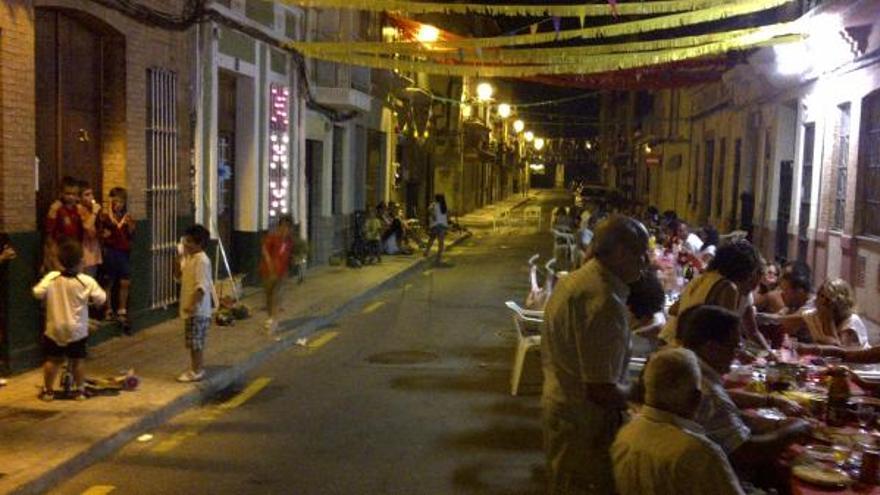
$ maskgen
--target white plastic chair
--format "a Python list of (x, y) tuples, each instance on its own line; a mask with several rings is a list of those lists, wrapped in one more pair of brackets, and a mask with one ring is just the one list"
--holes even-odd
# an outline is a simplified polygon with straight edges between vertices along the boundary
[(537, 227), (540, 231), (542, 223), (542, 208), (539, 206), (530, 206), (523, 209), (523, 219), (524, 223), (528, 223), (533, 222), (537, 224)]
[(568, 260), (570, 268), (572, 269), (576, 268), (577, 258), (577, 244), (574, 234), (573, 234), (557, 229), (552, 230), (554, 237), (554, 254), (558, 259), (562, 254)]
[(515, 396), (518, 395), (520, 381), (527, 352), (531, 349), (537, 347), (539, 348), (541, 343), (540, 324), (543, 323), (543, 311), (538, 311), (526, 310), (513, 301), (508, 301), (504, 304), (513, 312), (513, 319), (517, 333), (517, 345), (511, 377), (511, 395)]
[(493, 223), (493, 231), (497, 230), (498, 223), (499, 224), (509, 225), (510, 215), (510, 209), (502, 209), (493, 215), (492, 219)]

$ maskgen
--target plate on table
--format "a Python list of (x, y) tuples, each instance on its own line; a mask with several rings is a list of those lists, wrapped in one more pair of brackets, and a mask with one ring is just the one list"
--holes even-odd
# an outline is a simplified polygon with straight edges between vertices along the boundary
[(834, 463), (840, 462), (842, 457), (844, 461), (849, 455), (849, 450), (847, 447), (833, 446), (817, 444), (809, 445), (804, 448), (804, 455), (815, 461)]
[(813, 464), (804, 464), (793, 467), (792, 474), (799, 480), (822, 487), (835, 488), (842, 488), (847, 487), (854, 482), (845, 472), (840, 469), (828, 466)]
[(858, 442), (859, 433), (855, 430), (847, 428), (841, 428), (825, 426), (813, 430), (812, 436), (816, 439), (826, 443), (841, 445), (852, 447)]

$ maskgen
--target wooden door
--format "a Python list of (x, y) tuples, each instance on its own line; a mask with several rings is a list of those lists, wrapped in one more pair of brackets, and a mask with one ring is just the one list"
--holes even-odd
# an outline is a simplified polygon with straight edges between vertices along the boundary
[(37, 195), (37, 213), (41, 222), (49, 205), (57, 197), (62, 176), (70, 176), (88, 181), (100, 195), (102, 174), (101, 151), (102, 52), (103, 44), (101, 36), (77, 20), (56, 11), (36, 9), (36, 134), (37, 156), (40, 164), (39, 175), (39, 191)]

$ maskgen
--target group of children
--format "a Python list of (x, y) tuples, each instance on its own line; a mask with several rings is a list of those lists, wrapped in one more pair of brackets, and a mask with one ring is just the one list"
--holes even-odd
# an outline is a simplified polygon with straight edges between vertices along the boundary
[[(89, 185), (71, 178), (64, 178), (59, 199), (51, 205), (47, 216), (44, 267), (47, 273), (33, 289), (34, 297), (45, 302), (46, 321), (42, 344), (46, 358), (43, 368), (44, 382), (39, 398), (49, 402), (55, 397), (54, 384), (61, 366), (67, 358), (74, 381), (74, 399), (86, 399), (84, 361), (87, 355), (87, 341), (89, 333), (88, 305), (104, 305), (118, 283), (117, 315), (127, 323), (126, 307), (130, 275), (130, 253), (135, 224), (126, 208), (126, 190), (117, 187), (111, 190), (109, 208), (101, 208), (94, 199), (93, 191)], [(204, 347), (212, 313), (213, 282), (211, 276), (211, 261), (205, 253), (210, 234), (202, 225), (194, 225), (187, 229), (178, 250), (179, 258), (175, 264), (175, 275), (181, 282), (179, 313), (184, 322), (186, 348), (190, 351), (190, 367), (176, 379), (182, 382), (196, 382), (204, 377)], [(106, 291), (96, 280), (96, 275), (108, 281)], [(107, 314), (112, 315), (109, 303)]]

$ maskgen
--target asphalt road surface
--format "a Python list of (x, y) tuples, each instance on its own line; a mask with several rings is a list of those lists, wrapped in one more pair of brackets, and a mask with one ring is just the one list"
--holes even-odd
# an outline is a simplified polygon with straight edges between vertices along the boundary
[[(476, 229), (475, 236), (450, 252), (451, 267), (429, 269), (419, 272), (366, 303), (363, 308), (311, 337), (308, 347), (295, 347), (260, 367), (241, 384), (153, 432), (150, 441), (133, 441), (114, 456), (56, 487), (54, 494), (239, 494), (243, 493), (314, 494), (541, 494), (544, 476), (539, 401), (539, 360), (536, 352), (526, 364), (524, 396), (510, 397), (510, 376), (516, 340), (510, 316), (502, 303), (508, 299), (522, 300), (527, 290), (526, 258), (537, 251), (546, 259), (552, 247), (551, 234), (526, 227), (511, 227), (495, 233)], [(562, 202), (563, 195), (542, 195), (546, 227), (551, 206)]]

